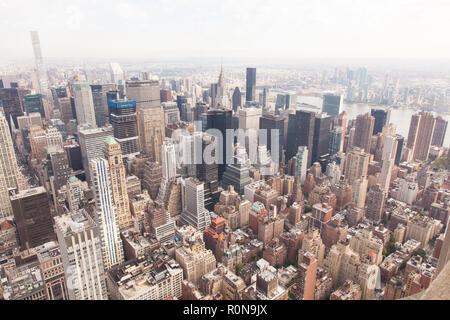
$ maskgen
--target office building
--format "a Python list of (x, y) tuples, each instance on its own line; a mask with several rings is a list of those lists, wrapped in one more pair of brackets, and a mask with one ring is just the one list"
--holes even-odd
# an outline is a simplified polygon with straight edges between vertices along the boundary
[(374, 124), (375, 118), (368, 113), (357, 116), (355, 126), (355, 131), (352, 145), (355, 147), (358, 147), (364, 150), (365, 152), (369, 153), (371, 148), (371, 143)]
[(370, 155), (359, 148), (354, 147), (346, 155), (344, 167), (344, 175), (346, 180), (351, 184), (357, 179), (361, 177), (367, 176)]
[(86, 181), (91, 182), (90, 161), (93, 159), (103, 156), (103, 148), (104, 142), (108, 136), (113, 136), (113, 129), (111, 126), (99, 128), (95, 128), (89, 125), (87, 126), (82, 126), (78, 128), (78, 137), (80, 146), (81, 154), (82, 165), (86, 175)]
[[(267, 149), (271, 152), (271, 159), (276, 162), (281, 162), (282, 157), (283, 153), (285, 136), (285, 121), (281, 116), (269, 113), (264, 113), (259, 119), (259, 129), (265, 129), (267, 132), (267, 137), (266, 141), (267, 145)], [(278, 159), (274, 156), (278, 153)], [(262, 140), (258, 143), (262, 144)], [(278, 139), (275, 138), (278, 136)]]
[(103, 85), (90, 85), (92, 93), (93, 105), (94, 106), (95, 118), (97, 127), (103, 127), (107, 123), (108, 115), (108, 109), (107, 92), (114, 89), (114, 84), (105, 84)]
[(36, 94), (30, 95), (32, 94), (28, 95), (25, 95), (23, 102), (24, 113), (25, 112), (29, 115), (32, 113), (38, 113), (41, 115), (41, 119), (46, 117), (44, 107), (43, 99), (41, 94)]
[(34, 187), (17, 193), (11, 197), (11, 204), (13, 211), (21, 250), (24, 250), (35, 247), (56, 239), (54, 231), (48, 195), (44, 187)]
[(219, 139), (219, 143), (216, 149), (218, 151), (218, 155), (215, 156), (218, 160), (219, 168), (219, 180), (221, 180), (227, 163), (231, 163), (233, 159), (233, 151), (234, 140), (230, 141), (227, 138), (227, 130), (232, 129), (232, 110), (226, 109), (215, 109), (207, 111), (207, 129), (216, 129), (220, 132), (221, 136), (211, 133)]
[(146, 257), (142, 256), (115, 267), (108, 271), (108, 287), (112, 300), (162, 300), (175, 298), (179, 299), (182, 295), (183, 270), (178, 263), (173, 260), (163, 261), (151, 261)]
[(136, 101), (134, 100), (108, 100), (109, 114), (109, 120), (113, 128), (114, 133), (114, 137), (120, 145), (123, 156), (135, 156), (139, 154), (140, 147), (139, 146), (139, 140), (137, 124)]
[(232, 99), (232, 108), (234, 112), (237, 112), (239, 108), (243, 107), (242, 106), (242, 95), (240, 90), (239, 87), (236, 87), (233, 92)]
[(8, 189), (20, 189), (24, 183), (24, 179), (22, 174), (19, 170), (18, 164), (10, 131), (8, 127), (7, 121), (5, 117), (1, 111), (0, 113), (0, 145), (2, 146), (0, 149), (0, 176), (2, 176)]
[(325, 171), (326, 165), (328, 164), (329, 154), (329, 148), (330, 132), (332, 124), (332, 117), (324, 113), (319, 113), (321, 114), (316, 114), (315, 120), (313, 142), (311, 163), (319, 162), (322, 167), (322, 171)]
[[(308, 149), (308, 155), (307, 168), (311, 167), (312, 161), (312, 155), (314, 136), (315, 128), (315, 124), (316, 114), (313, 112), (305, 111), (301, 111), (297, 110), (295, 114), (289, 114), (288, 131), (287, 141), (290, 141), (287, 145), (286, 156), (286, 160), (288, 160), (295, 156), (299, 146), (306, 146)], [(327, 141), (327, 147), (328, 145), (328, 139)]]
[[(9, 126), (9, 130), (12, 131), (12, 124), (17, 128), (18, 126), (17, 117), (24, 115), (23, 108), (23, 100), (25, 96), (31, 93), (31, 91), (27, 89), (19, 88), (4, 88), (0, 90), (0, 100), (4, 111), (4, 115)], [(13, 123), (9, 123), (12, 117)]]
[(111, 185), (114, 205), (117, 209), (118, 222), (120, 230), (125, 229), (132, 226), (132, 219), (129, 207), (129, 200), (127, 192), (125, 167), (123, 163), (121, 148), (120, 144), (111, 136), (106, 138), (103, 148), (104, 157), (108, 162), (111, 179)]
[(124, 257), (122, 241), (120, 237), (118, 212), (113, 199), (113, 189), (111, 179), (111, 175), (108, 161), (102, 158), (97, 158), (92, 160), (91, 161), (92, 181), (95, 203), (95, 215), (99, 230), (99, 232), (102, 248), (102, 258), (105, 270), (109, 270), (113, 266), (123, 263)]
[(175, 257), (177, 261), (183, 269), (184, 279), (197, 285), (201, 277), (216, 268), (216, 259), (212, 251), (205, 248), (205, 244), (203, 240), (203, 232), (192, 227), (191, 225), (187, 227), (183, 227), (179, 232), (187, 233), (182, 239), (183, 245), (175, 249)]
[(378, 223), (382, 220), (384, 204), (386, 196), (386, 191), (381, 188), (379, 184), (375, 184), (377, 185), (372, 186), (367, 194), (366, 212), (365, 215), (366, 218)]
[[(155, 107), (151, 107), (138, 110), (138, 124), (140, 140), (140, 145), (141, 151), (152, 161), (161, 163), (160, 152), (161, 148), (161, 144), (163, 143), (165, 135), (164, 118), (164, 112), (161, 106), (157, 106)], [(137, 108), (139, 109), (139, 103)], [(149, 103), (151, 104), (155, 102)]]
[(376, 135), (381, 132), (382, 132), (384, 127), (388, 125), (390, 122), (390, 115), (391, 111), (388, 109), (389, 110), (381, 109), (371, 109), (371, 116), (374, 117), (374, 123), (372, 135)]
[(39, 35), (37, 31), (30, 31), (35, 61), (37, 72), (38, 83), (39, 87), (37, 88), (38, 92), (50, 99), (52, 98), (49, 89), (48, 79), (47, 74), (47, 70), (43, 60), (41, 48), (40, 43)]
[(441, 116), (437, 116), (439, 117), (436, 117), (436, 121), (431, 144), (434, 146), (443, 147), (448, 123), (448, 121), (444, 120)]
[(247, 68), (246, 71), (246, 102), (251, 101), (256, 101), (256, 68)]
[(137, 105), (138, 114), (140, 110), (150, 108), (158, 108), (161, 106), (160, 97), (160, 89), (159, 82), (154, 80), (137, 80), (135, 81), (126, 81), (126, 88), (127, 98), (130, 100), (136, 100)]
[(182, 196), (182, 212), (180, 218), (180, 222), (184, 224), (191, 225), (200, 230), (203, 231), (209, 226), (210, 222), (210, 215), (209, 211), (205, 209), (204, 204), (204, 183), (196, 179), (192, 178), (190, 178), (183, 180), (181, 190)]
[(435, 126), (436, 120), (431, 113), (422, 111), (411, 117), (410, 127), (408, 135), (407, 146), (410, 151), (411, 155), (411, 160), (427, 161), (429, 154), (433, 135)]
[(67, 285), (68, 295), (70, 300), (108, 300), (108, 295), (105, 274), (102, 258), (102, 248), (98, 226), (96, 223), (84, 209), (78, 212), (73, 212), (55, 217), (55, 228), (58, 239), (60, 245), (62, 261)]
[(323, 113), (327, 113), (329, 115), (333, 118), (337, 117), (341, 113), (342, 97), (339, 95), (325, 94), (323, 97), (322, 111)]
[(95, 116), (95, 112), (92, 91), (90, 85), (86, 83), (77, 82), (73, 84), (73, 94), (75, 106), (77, 122), (80, 125), (84, 125), (88, 124), (93, 127), (97, 127)]

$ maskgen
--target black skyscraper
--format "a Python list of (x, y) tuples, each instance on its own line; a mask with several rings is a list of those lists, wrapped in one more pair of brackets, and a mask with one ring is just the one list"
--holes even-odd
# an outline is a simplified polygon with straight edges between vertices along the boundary
[(299, 146), (306, 146), (308, 149), (308, 160), (307, 165), (308, 169), (311, 165), (312, 159), (313, 142), (315, 123), (315, 112), (303, 111), (299, 110), (294, 114), (289, 115), (287, 143), (286, 157), (286, 161), (290, 159), (296, 155)]
[(267, 129), (267, 149), (271, 151), (272, 155), (271, 130), (273, 129), (278, 130), (279, 138), (279, 161), (281, 161), (282, 155), (282, 150), (284, 146), (283, 141), (284, 143), (284, 119), (278, 115), (270, 113), (266, 113), (260, 117), (259, 122), (259, 129)]
[(380, 132), (382, 132), (383, 127), (389, 123), (390, 119), (390, 110), (376, 109), (371, 109), (371, 115), (375, 118), (373, 131), (373, 135), (375, 135)]
[(247, 68), (246, 75), (246, 101), (255, 101), (256, 91), (256, 68)]
[(241, 107), (241, 93), (239, 88), (237, 87), (236, 87), (233, 93), (232, 98), (232, 107), (234, 112), (237, 112), (238, 107)]
[(26, 190), (24, 190), (11, 197), (11, 203), (17, 228), (18, 236), (21, 250), (25, 250), (28, 248), (32, 248), (53, 240), (56, 240), (56, 236), (54, 232), (52, 218), (49, 201), (49, 197), (46, 191), (43, 187), (36, 187)]
[(396, 135), (397, 144), (397, 148), (395, 157), (395, 161), (394, 161), (397, 166), (401, 165), (400, 164), (401, 159), (403, 151), (404, 141), (404, 137), (403, 137), (400, 135)]
[(327, 163), (329, 156), (329, 139), (332, 122), (333, 117), (325, 113), (321, 113), (316, 115), (315, 120), (314, 132), (312, 153), (312, 157), (311, 159), (312, 163), (317, 162), (321, 164), (323, 169), (326, 168)]
[(228, 141), (226, 135), (226, 129), (232, 129), (232, 110), (222, 109), (214, 109), (207, 112), (207, 129), (216, 129), (220, 131), (222, 135), (223, 139), (223, 143), (222, 148), (218, 147), (219, 171), (219, 180), (221, 180), (226, 166), (227, 158), (232, 159), (233, 157), (232, 151), (231, 154), (227, 154), (226, 150), (227, 148), (227, 144), (230, 144), (229, 149), (233, 151), (233, 140)]

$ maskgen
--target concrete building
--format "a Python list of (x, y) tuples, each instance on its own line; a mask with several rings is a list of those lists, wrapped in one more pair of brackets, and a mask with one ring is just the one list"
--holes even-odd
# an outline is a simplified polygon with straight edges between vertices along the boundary
[(110, 171), (108, 161), (102, 158), (98, 158), (91, 161), (92, 181), (95, 203), (95, 215), (99, 230), (99, 232), (102, 248), (102, 258), (105, 270), (109, 270), (113, 266), (123, 263), (124, 257), (122, 241), (120, 237), (118, 212), (113, 200), (113, 190)]
[(53, 228), (53, 224), (48, 196), (45, 188), (41, 186), (21, 191), (11, 197), (11, 203), (13, 211), (21, 250), (32, 248), (53, 240), (56, 238)]
[(102, 257), (102, 253), (100, 237), (97, 225), (85, 210), (78, 211), (80, 212), (67, 214), (55, 217), (55, 228), (61, 250), (62, 264), (63, 262), (65, 277), (67, 282), (68, 296), (70, 300), (106, 300), (108, 295)]
[(117, 209), (118, 222), (120, 230), (125, 229), (132, 226), (132, 219), (129, 207), (129, 200), (127, 192), (126, 179), (126, 173), (122, 156), (121, 145), (111, 136), (106, 138), (103, 148), (104, 157), (108, 161), (110, 177), (111, 177), (111, 184), (113, 200), (114, 205)]
[(136, 259), (131, 260), (113, 268), (108, 271), (108, 287), (112, 300), (164, 300), (170, 298), (181, 298), (182, 294), (183, 269), (174, 260), (162, 261), (153, 261), (143, 256), (141, 256)]

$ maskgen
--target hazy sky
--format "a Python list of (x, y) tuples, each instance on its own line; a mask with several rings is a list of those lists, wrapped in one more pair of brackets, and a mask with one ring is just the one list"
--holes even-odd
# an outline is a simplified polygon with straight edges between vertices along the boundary
[(237, 0), (90, 0), (86, 1), (16, 0), (0, 0), (0, 60), (18, 58), (33, 58), (29, 30), (39, 30), (44, 57), (83, 58), (172, 58), (195, 57), (226, 57), (337, 58), (418, 58), (433, 59), (450, 57), (449, 33), (450, 29), (450, 0)]

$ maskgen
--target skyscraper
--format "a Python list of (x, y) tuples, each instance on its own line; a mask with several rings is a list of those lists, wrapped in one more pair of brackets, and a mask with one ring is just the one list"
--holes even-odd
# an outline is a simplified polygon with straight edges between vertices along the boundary
[(19, 170), (18, 164), (15, 153), (10, 131), (8, 125), (7, 121), (2, 111), (0, 113), (0, 178), (4, 179), (6, 187), (9, 189), (21, 189), (24, 183), (24, 179), (22, 174)]
[(126, 81), (126, 88), (127, 98), (130, 100), (136, 100), (138, 112), (142, 109), (148, 108), (159, 107), (161, 106), (160, 99), (160, 89), (159, 82), (155, 80), (142, 80), (138, 81)]
[(236, 87), (233, 93), (232, 98), (232, 108), (234, 112), (237, 112), (238, 108), (240, 108), (242, 103), (241, 91), (240, 91), (239, 87)]
[(104, 142), (108, 136), (113, 136), (113, 130), (112, 126), (99, 128), (94, 128), (91, 126), (83, 126), (78, 128), (78, 135), (81, 153), (82, 163), (86, 176), (86, 181), (91, 182), (91, 172), (90, 161), (95, 158), (103, 156), (103, 148)]
[(384, 203), (386, 196), (386, 191), (381, 188), (379, 184), (375, 184), (377, 185), (372, 186), (367, 194), (366, 212), (365, 217), (377, 223), (381, 221), (383, 213)]
[(30, 31), (35, 60), (39, 85), (38, 91), (49, 99), (53, 99), (49, 91), (49, 87), (46, 67), (43, 60), (41, 48), (40, 43), (39, 35), (37, 31)]
[(390, 120), (390, 115), (391, 111), (388, 109), (389, 110), (381, 109), (371, 109), (371, 114), (374, 118), (373, 135), (375, 135), (381, 132), (382, 132), (383, 127), (389, 124)]
[(113, 198), (113, 202), (117, 210), (119, 229), (121, 230), (132, 226), (132, 219), (129, 207), (129, 202), (126, 183), (126, 173), (120, 145), (113, 137), (109, 136), (105, 140), (103, 148), (104, 157), (108, 161), (111, 180), (111, 185)]
[(295, 169), (295, 176), (300, 177), (300, 182), (302, 183), (305, 181), (306, 177), (307, 166), (308, 156), (308, 148), (305, 146), (299, 146), (298, 149), (296, 156)]
[(182, 212), (180, 218), (181, 223), (191, 225), (200, 230), (203, 231), (209, 226), (210, 222), (210, 216), (209, 212), (205, 209), (204, 204), (204, 183), (196, 179), (192, 178), (187, 179), (183, 180), (182, 187)]
[(367, 152), (366, 154), (362, 149), (354, 147), (346, 155), (344, 171), (344, 175), (347, 182), (351, 184), (356, 180), (367, 175), (369, 160), (370, 156)]
[(334, 118), (338, 116), (341, 112), (342, 97), (340, 95), (324, 94), (323, 99), (322, 112), (329, 114), (332, 118)]
[(14, 214), (21, 251), (24, 250), (35, 247), (56, 239), (56, 236), (53, 229), (53, 225), (48, 195), (44, 187), (41, 186), (21, 191), (11, 197), (11, 204)]
[(114, 86), (111, 84), (106, 84), (102, 85), (90, 85), (92, 93), (93, 103), (95, 115), (96, 124), (99, 128), (105, 125), (107, 121), (107, 113), (108, 109), (107, 96), (107, 92), (114, 89)]
[(233, 155), (233, 149), (234, 141), (228, 141), (226, 133), (228, 129), (232, 129), (232, 110), (226, 109), (213, 109), (208, 111), (207, 116), (207, 129), (215, 129), (219, 130), (223, 138), (221, 147), (220, 144), (221, 138), (217, 137), (219, 140), (219, 144), (217, 148), (218, 154), (219, 170), (219, 180), (221, 180), (226, 167), (226, 163), (229, 162), (231, 163)]
[(332, 117), (325, 113), (319, 113), (321, 114), (316, 114), (315, 119), (312, 154), (311, 163), (319, 162), (324, 172), (329, 158), (329, 146), (330, 132), (332, 124)]
[(29, 115), (32, 113), (39, 113), (41, 116), (41, 118), (45, 118), (45, 113), (44, 106), (41, 94), (36, 94), (30, 95), (32, 94), (28, 95), (25, 95), (23, 102), (24, 111)]
[(353, 140), (353, 146), (358, 147), (362, 149), (369, 154), (370, 151), (371, 141), (374, 125), (374, 117), (367, 113), (363, 115), (358, 115), (356, 119), (354, 139)]
[(256, 68), (247, 68), (246, 71), (246, 101), (255, 101), (256, 99)]
[(269, 97), (269, 88), (264, 88), (263, 91), (262, 102), (263, 114), (269, 112), (269, 101), (268, 103)]
[[(286, 156), (286, 160), (290, 159), (295, 155), (297, 151), (299, 146), (306, 146), (310, 152), (308, 152), (308, 158), (307, 167), (310, 168), (312, 161), (312, 154), (314, 137), (315, 127), (315, 121), (316, 117), (314, 112), (304, 111), (299, 110), (294, 114), (289, 114), (288, 131), (288, 135), (287, 139), (289, 142), (287, 145)], [(328, 139), (327, 141), (327, 148), (328, 146)]]
[(395, 155), (395, 159), (394, 161), (395, 165), (399, 166), (400, 162), (402, 158), (404, 147), (404, 137), (400, 135), (397, 134), (395, 137), (397, 142), (397, 147)]
[(145, 108), (138, 111), (138, 124), (140, 140), (140, 146), (143, 153), (150, 158), (151, 161), (161, 162), (160, 154), (161, 146), (165, 137), (164, 116), (164, 112), (161, 105), (157, 107)]
[(177, 172), (176, 152), (174, 143), (170, 140), (166, 139), (162, 145), (161, 149), (162, 171), (162, 178), (167, 181), (176, 176)]
[(126, 100), (122, 99), (120, 100), (109, 100), (108, 102), (110, 122), (114, 130), (114, 138), (119, 142), (123, 156), (134, 156), (139, 154), (139, 139), (137, 125), (136, 100)]
[(120, 264), (124, 261), (123, 243), (120, 237), (118, 212), (113, 200), (111, 177), (109, 167), (108, 161), (102, 158), (97, 158), (90, 161), (92, 176), (92, 181), (95, 203), (95, 215), (99, 230), (102, 249), (102, 257), (105, 271), (109, 269), (113, 266)]
[(435, 119), (431, 113), (422, 111), (412, 116), (408, 135), (407, 146), (410, 150), (412, 156), (411, 160), (427, 161), (428, 159), (430, 149), (435, 126)]
[(330, 156), (331, 157), (337, 153), (342, 151), (343, 141), (343, 128), (338, 126), (335, 126), (330, 132), (328, 150), (328, 152)]
[[(271, 153), (272, 156), (276, 152), (272, 152), (272, 130), (277, 130), (279, 139), (278, 140), (278, 146), (273, 146), (278, 148), (279, 161), (281, 162), (282, 156), (282, 151), (284, 147), (284, 139), (285, 123), (284, 119), (280, 116), (272, 113), (267, 113), (262, 115), (259, 119), (259, 129), (263, 129), (267, 130), (267, 148)], [(278, 160), (272, 157), (272, 160), (274, 161)]]
[[(18, 127), (17, 117), (24, 115), (23, 108), (23, 100), (25, 96), (31, 93), (30, 90), (21, 88), (5, 88), (0, 90), (0, 101), (3, 107), (5, 117), (7, 121), (11, 132), (12, 130), (12, 125)], [(9, 123), (12, 117), (13, 123)]]
[(55, 217), (55, 228), (61, 251), (61, 257), (63, 263), (69, 298), (72, 300), (104, 300), (108, 299), (108, 294), (103, 263), (102, 250), (99, 231), (97, 224), (84, 209), (79, 212), (73, 212)]
[(81, 125), (89, 124), (94, 127), (97, 127), (95, 116), (95, 112), (92, 93), (90, 85), (87, 83), (78, 82), (73, 84), (73, 90), (74, 98), (77, 120), (78, 124)]
[(434, 130), (433, 134), (432, 143), (430, 143), (434, 146), (443, 147), (448, 123), (448, 121), (444, 120), (441, 116), (437, 116), (439, 117), (436, 117), (436, 121)]

